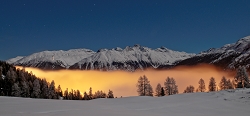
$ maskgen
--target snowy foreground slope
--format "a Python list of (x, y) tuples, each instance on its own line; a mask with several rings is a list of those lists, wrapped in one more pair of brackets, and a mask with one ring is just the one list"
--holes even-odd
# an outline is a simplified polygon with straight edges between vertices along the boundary
[(100, 99), (89, 101), (76, 101), (56, 100), (34, 99), (23, 98), (5, 97), (0, 97), (0, 110), (1, 116), (62, 116), (123, 116), (188, 116), (248, 116), (250, 113), (250, 89), (230, 90), (216, 92), (202, 93), (182, 94), (163, 97), (158, 98), (156, 97), (132, 97), (113, 99)]

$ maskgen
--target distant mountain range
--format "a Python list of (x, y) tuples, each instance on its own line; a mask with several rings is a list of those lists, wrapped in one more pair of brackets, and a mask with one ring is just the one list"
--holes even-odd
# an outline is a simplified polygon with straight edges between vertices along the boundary
[(143, 70), (147, 68), (153, 68), (157, 69), (168, 68), (181, 65), (195, 65), (200, 63), (204, 63), (213, 64), (222, 68), (227, 69), (235, 69), (240, 65), (244, 65), (249, 69), (250, 61), (250, 35), (239, 40), (235, 43), (225, 45), (220, 48), (212, 48), (206, 51), (197, 54), (175, 51), (169, 49), (164, 47), (153, 49), (146, 47), (138, 45), (128, 46), (123, 49), (118, 47), (111, 49), (101, 49), (96, 52), (88, 49), (73, 49), (66, 51), (61, 50), (57, 51), (44, 51), (32, 54), (28, 56), (23, 57), (19, 56), (18, 57), (7, 60), (8, 63), (15, 65), (29, 67), (36, 67), (42, 69), (52, 70), (65, 69), (95, 70), (100, 70), (104, 71), (113, 70), (122, 70), (133, 71), (138, 69)]

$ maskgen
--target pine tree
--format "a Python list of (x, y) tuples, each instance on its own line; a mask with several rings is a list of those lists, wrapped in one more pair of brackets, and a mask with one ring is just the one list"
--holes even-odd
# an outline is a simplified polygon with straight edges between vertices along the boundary
[(153, 94), (153, 90), (151, 84), (150, 86), (150, 82), (146, 76), (144, 74), (144, 76), (139, 78), (138, 81), (137, 86), (136, 84), (137, 88), (137, 91), (140, 97), (141, 96), (152, 96)]
[(228, 89), (228, 83), (227, 79), (223, 76), (220, 82), (219, 87), (220, 85), (220, 90), (223, 90)]
[(60, 97), (64, 96), (63, 95), (63, 93), (60, 85), (59, 84), (56, 90), (57, 95)]
[(31, 94), (33, 91), (33, 84), (30, 79), (28, 84), (29, 88), (29, 97), (32, 97)]
[(29, 86), (27, 82), (25, 81), (21, 81), (21, 96), (24, 97), (29, 97), (30, 95)]
[(167, 77), (164, 83), (165, 87), (165, 91), (166, 95), (169, 95), (178, 94), (178, 85), (177, 87), (176, 82), (174, 78)]
[(163, 87), (161, 87), (161, 96), (165, 96), (165, 92)]
[(199, 87), (197, 88), (197, 92), (205, 92), (206, 91), (204, 79), (203, 81), (202, 77), (199, 81)]
[(68, 92), (68, 88), (66, 88), (66, 90), (64, 92), (64, 99), (68, 100), (69, 99)]
[(12, 94), (11, 92), (12, 96), (19, 97), (21, 96), (21, 90), (19, 86), (18, 87), (18, 83), (14, 83), (14, 85), (12, 87)]
[(146, 96), (153, 96), (153, 89), (151, 85), (149, 83), (147, 86)]
[(194, 93), (195, 89), (194, 86), (190, 85), (189, 87), (188, 85), (184, 91), (184, 93)]
[(95, 98), (106, 98), (106, 93), (102, 91), (97, 90), (99, 91), (95, 92), (94, 97)]
[(234, 83), (230, 81), (232, 80), (228, 79), (227, 82), (227, 89), (234, 89), (233, 84)]
[(158, 83), (155, 90), (155, 96), (160, 97), (161, 96), (162, 88), (160, 83)]
[(245, 87), (249, 88), (250, 86), (248, 75), (244, 66), (240, 66), (237, 71), (235, 78), (236, 88), (245, 88)]
[(4, 95), (4, 90), (3, 92), (4, 84), (4, 76), (2, 72), (3, 72), (3, 69), (1, 65), (0, 68), (0, 96)]
[(48, 83), (46, 80), (47, 79), (42, 79), (41, 82), (41, 98), (49, 99), (47, 98), (49, 98), (49, 94)]
[(33, 83), (33, 90), (32, 97), (37, 98), (41, 97), (40, 96), (41, 90), (40, 92), (40, 87), (39, 80), (37, 79), (35, 79)]
[(3, 75), (2, 73), (3, 69), (1, 65), (0, 68), (0, 75), (1, 79)]
[(89, 95), (89, 99), (93, 99), (92, 88), (90, 86), (88, 97)]
[(49, 90), (48, 93), (49, 91), (48, 95), (49, 99), (57, 99), (55, 87), (55, 83), (53, 79), (51, 83), (49, 86)]
[(178, 90), (178, 85), (177, 87), (176, 82), (174, 78), (171, 78), (171, 80), (173, 89), (172, 93), (173, 91), (173, 94), (178, 94), (179, 93)]
[(87, 93), (85, 92), (84, 91), (84, 95), (83, 99), (86, 100), (90, 100), (90, 99)]
[(108, 98), (114, 98), (113, 91), (109, 90), (107, 97)]
[(214, 77), (211, 77), (209, 82), (209, 86), (208, 87), (209, 91), (216, 91), (216, 82)]
[(14, 72), (13, 68), (10, 68), (8, 71), (4, 80), (4, 87), (3, 85), (4, 93), (5, 95), (10, 96), (12, 92), (12, 87), (16, 81), (17, 76), (15, 70)]

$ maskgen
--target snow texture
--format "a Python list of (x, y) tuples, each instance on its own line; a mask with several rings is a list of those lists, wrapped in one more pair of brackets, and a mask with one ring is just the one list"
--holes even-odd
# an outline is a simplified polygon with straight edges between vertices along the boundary
[(217, 92), (199, 93), (192, 93), (180, 94), (162, 97), (132, 97), (112, 99), (99, 99), (88, 101), (55, 100), (41, 99), (22, 98), (10, 97), (0, 97), (0, 108), (1, 116), (63, 116), (167, 116), (165, 115), (172, 116), (248, 116), (250, 112), (249, 113), (250, 101), (250, 89), (239, 89), (237, 90), (226, 90)]

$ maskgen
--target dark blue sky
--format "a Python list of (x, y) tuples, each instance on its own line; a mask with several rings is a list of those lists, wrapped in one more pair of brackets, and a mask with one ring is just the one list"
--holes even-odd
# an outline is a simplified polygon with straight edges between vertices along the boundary
[(195, 53), (206, 50), (212, 47), (220, 47), (225, 44), (235, 42), (242, 37), (250, 35), (250, 0), (160, 0), (73, 0), (0, 0), (0, 60), (5, 60), (17, 56), (25, 56), (37, 52), (48, 50), (66, 50), (76, 48), (87, 48), (95, 51), (101, 48), (109, 48), (131, 46), (138, 44), (153, 48), (157, 48), (163, 46), (173, 50), (183, 51)]

